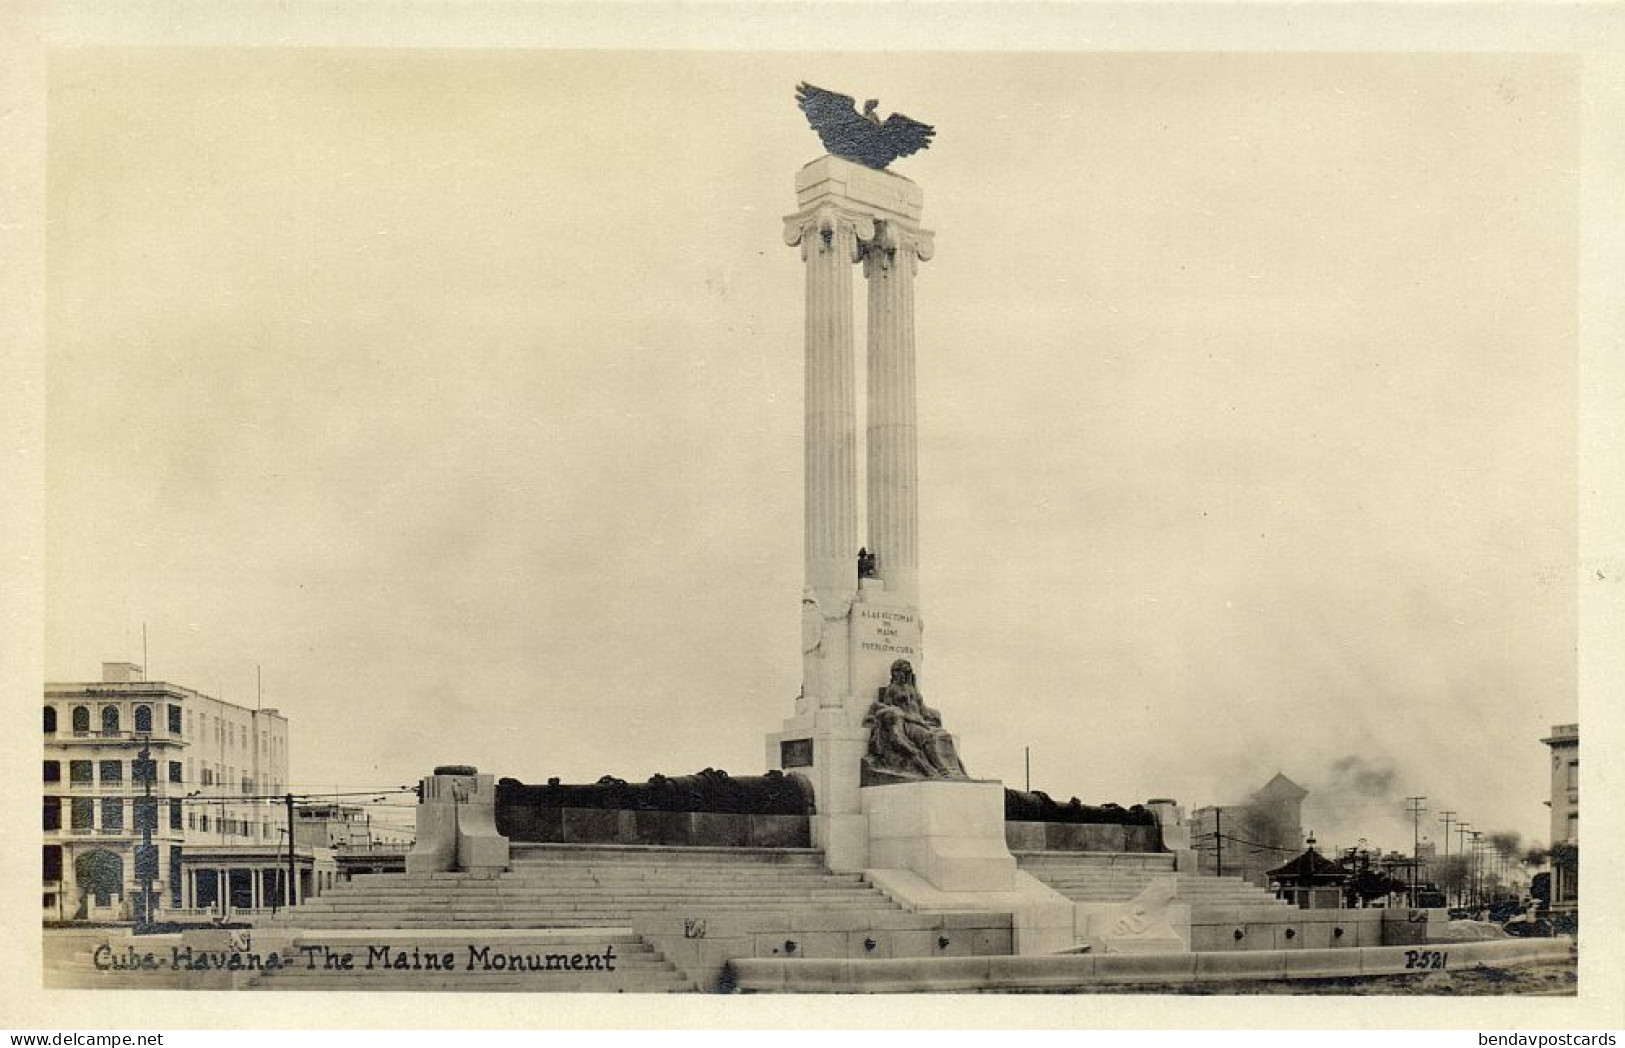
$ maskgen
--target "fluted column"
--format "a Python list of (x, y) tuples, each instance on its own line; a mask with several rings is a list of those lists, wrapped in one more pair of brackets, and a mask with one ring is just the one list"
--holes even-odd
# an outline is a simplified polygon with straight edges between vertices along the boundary
[(918, 598), (918, 455), (917, 451), (914, 298), (914, 278), (918, 261), (932, 257), (932, 234), (884, 220), (863, 252), (868, 291), (867, 450), (867, 539), (876, 558), (876, 571), (890, 593), (911, 601)]
[(805, 265), (805, 582), (825, 609), (849, 600), (856, 587), (857, 522), (856, 517), (856, 420), (851, 266), (858, 258), (859, 244), (873, 236), (873, 221), (826, 205), (786, 220), (785, 240), (789, 245), (800, 245)]

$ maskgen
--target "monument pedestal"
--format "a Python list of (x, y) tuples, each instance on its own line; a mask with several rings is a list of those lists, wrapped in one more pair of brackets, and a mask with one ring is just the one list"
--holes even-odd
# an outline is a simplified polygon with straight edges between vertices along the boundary
[(496, 874), (507, 868), (510, 856), (508, 840), (497, 832), (494, 821), (494, 777), (467, 766), (442, 766), (421, 780), (422, 797), (416, 811), (415, 844), (405, 859), (408, 874), (458, 871)]
[(1017, 865), (1006, 844), (1004, 830), (1004, 789), (1002, 783), (964, 780), (927, 780), (861, 788), (862, 811), (869, 821), (870, 866), (915, 872), (933, 887), (948, 892), (1013, 891)]
[(1004, 837), (1004, 789), (1002, 783), (970, 780), (923, 780), (860, 789), (869, 835), (870, 881), (912, 911), (1011, 912), (1016, 952), (1022, 954), (1057, 953), (1075, 945), (1075, 916), (1072, 902), (1018, 868)]

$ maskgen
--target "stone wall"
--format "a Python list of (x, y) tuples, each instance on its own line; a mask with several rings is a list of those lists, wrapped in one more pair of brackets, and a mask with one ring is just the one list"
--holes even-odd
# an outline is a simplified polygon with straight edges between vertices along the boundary
[(496, 815), (498, 831), (515, 843), (605, 844), (722, 847), (810, 848), (810, 818), (805, 815), (775, 815), (625, 810), (498, 804)]
[(1075, 852), (1127, 852), (1156, 853), (1164, 851), (1160, 828), (1155, 825), (1138, 825), (1005, 821), (1006, 842), (1012, 852), (1058, 851)]

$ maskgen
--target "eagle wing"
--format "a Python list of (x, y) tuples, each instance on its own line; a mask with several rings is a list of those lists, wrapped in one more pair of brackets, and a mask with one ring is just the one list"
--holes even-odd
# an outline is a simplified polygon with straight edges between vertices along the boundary
[(928, 148), (935, 131), (933, 127), (894, 112), (884, 122), (878, 130), (879, 137), (888, 155), (887, 164), (892, 159), (907, 156), (924, 149)]
[(873, 124), (858, 113), (853, 98), (803, 82), (797, 86), (796, 96), (798, 104), (805, 114), (811, 127), (819, 136), (826, 150), (832, 154), (850, 159), (862, 159), (872, 152), (877, 130)]

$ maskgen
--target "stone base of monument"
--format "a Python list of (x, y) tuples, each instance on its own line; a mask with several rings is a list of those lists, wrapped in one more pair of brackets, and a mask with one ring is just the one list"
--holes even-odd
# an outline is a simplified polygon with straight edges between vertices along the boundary
[(1100, 953), (1157, 953), (1189, 951), (1191, 938), (1191, 905), (1176, 900), (1178, 882), (1175, 876), (1156, 877), (1132, 900), (1125, 903), (1105, 904), (1078, 904), (1076, 912), (1078, 938)]
[(862, 812), (868, 819), (870, 867), (907, 870), (917, 874), (935, 888), (947, 892), (1011, 891), (1015, 885), (1016, 863), (1004, 840), (1004, 787), (998, 782), (964, 780), (918, 780), (860, 789)]
[(1010, 912), (1013, 916), (1013, 947), (1017, 953), (1051, 953), (1071, 948), (1075, 942), (1074, 904), (1017, 867), (1004, 838), (1004, 788), (1002, 783), (964, 780), (925, 780), (861, 788), (862, 808), (868, 824), (869, 880), (911, 911)]
[(509, 864), (509, 841), (495, 829), (495, 790), (493, 776), (479, 774), (473, 766), (438, 766), (433, 774), (421, 780), (422, 799), (416, 809), (416, 834), (414, 846), (405, 861), (408, 874), (424, 874), (456, 870), (495, 876)]

